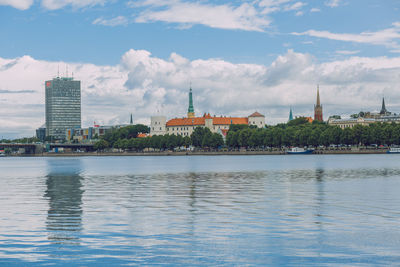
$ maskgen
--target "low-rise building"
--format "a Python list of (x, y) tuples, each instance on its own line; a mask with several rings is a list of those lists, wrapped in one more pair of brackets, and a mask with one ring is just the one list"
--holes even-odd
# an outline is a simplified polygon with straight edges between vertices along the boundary
[(387, 111), (385, 104), (385, 100), (382, 98), (382, 105), (380, 113), (374, 112), (361, 112), (358, 114), (352, 115), (355, 117), (343, 119), (337, 119), (331, 116), (328, 121), (328, 124), (338, 126), (343, 129), (346, 128), (351, 128), (357, 125), (367, 126), (372, 123), (400, 123), (400, 115)]
[(96, 127), (66, 129), (66, 140), (68, 141), (72, 141), (77, 140), (75, 141), (82, 142), (89, 141), (93, 139), (97, 139), (102, 136), (106, 134), (109, 131), (115, 127), (111, 126), (95, 126)]
[(360, 118), (355, 118), (337, 119), (331, 118), (328, 120), (328, 124), (330, 125), (337, 126), (343, 129), (348, 128), (352, 128), (357, 125), (367, 126), (372, 123), (374, 123), (378, 120), (371, 118), (366, 118), (358, 117)]

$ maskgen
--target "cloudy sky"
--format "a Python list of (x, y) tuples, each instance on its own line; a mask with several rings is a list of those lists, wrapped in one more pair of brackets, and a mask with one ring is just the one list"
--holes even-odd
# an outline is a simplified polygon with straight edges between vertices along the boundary
[(82, 126), (91, 126), (94, 122), (107, 125), (128, 122), (131, 112), (135, 122), (148, 123), (150, 115), (163, 114), (169, 118), (185, 116), (187, 109), (187, 93), (191, 82), (194, 93), (194, 105), (197, 114), (246, 116), (255, 111), (265, 114), (267, 123), (274, 124), (287, 121), (290, 106), (296, 115), (312, 116), (317, 84), (319, 84), (325, 119), (332, 114), (347, 115), (363, 110), (374, 111), (379, 110), (382, 97), (385, 96), (388, 110), (400, 113), (400, 2), (375, 0), (316, 0), (312, 1), (272, 0), (227, 1), (221, 0), (134, 0), (130, 1), (110, 0), (0, 0), (0, 137), (33, 136), (35, 129), (44, 123), (44, 81), (56, 77), (58, 66), (62, 75), (66, 75), (66, 66), (82, 84)]

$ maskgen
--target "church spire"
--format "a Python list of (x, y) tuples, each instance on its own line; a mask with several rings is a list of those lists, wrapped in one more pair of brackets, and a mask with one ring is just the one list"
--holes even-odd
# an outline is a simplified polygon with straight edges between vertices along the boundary
[(315, 106), (314, 107), (314, 120), (322, 122), (323, 120), (323, 115), (322, 106), (320, 102), (319, 88), (319, 84), (317, 87), (317, 101)]
[(194, 118), (195, 116), (193, 104), (192, 93), (192, 89), (190, 84), (189, 99), (189, 101), (188, 114), (187, 113), (188, 118)]
[(133, 124), (133, 120), (132, 113), (130, 115), (130, 124), (132, 125)]
[(385, 101), (383, 96), (382, 103), (382, 107), (380, 113), (380, 114), (385, 115), (387, 112), (385, 105)]
[(293, 116), (292, 109), (290, 106), (289, 120), (290, 121), (292, 121), (293, 120)]

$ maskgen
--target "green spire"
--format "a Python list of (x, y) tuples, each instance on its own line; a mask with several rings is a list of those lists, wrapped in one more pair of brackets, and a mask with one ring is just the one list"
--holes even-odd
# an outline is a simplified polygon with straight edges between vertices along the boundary
[(189, 102), (188, 113), (194, 113), (194, 110), (192, 96), (192, 89), (190, 86), (189, 98)]
[(293, 120), (293, 117), (292, 110), (290, 107), (289, 121)]

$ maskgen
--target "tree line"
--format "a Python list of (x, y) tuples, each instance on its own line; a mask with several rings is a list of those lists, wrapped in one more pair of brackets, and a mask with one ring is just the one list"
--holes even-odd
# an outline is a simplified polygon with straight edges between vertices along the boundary
[(149, 133), (149, 127), (142, 125), (134, 125), (127, 129), (123, 128), (109, 132), (105, 135), (99, 141), (95, 143), (94, 148), (97, 150), (103, 150), (107, 148), (115, 148), (119, 149), (141, 151), (146, 148), (149, 148), (161, 150), (172, 150), (178, 147), (185, 147), (187, 148), (191, 146), (200, 148), (211, 148), (216, 149), (222, 147), (224, 143), (223, 137), (217, 133), (212, 133), (208, 128), (200, 127), (195, 128), (191, 136), (184, 136), (171, 134), (161, 135), (157, 135), (141, 138), (135, 138), (140, 133)]
[(140, 151), (146, 148), (160, 149), (161, 150), (192, 146), (198, 148), (211, 148), (215, 149), (223, 147), (232, 148), (277, 148), (293, 146), (312, 146), (347, 145), (400, 145), (400, 124), (392, 123), (374, 123), (367, 126), (357, 125), (352, 128), (348, 128), (342, 129), (337, 126), (332, 126), (325, 123), (315, 121), (311, 124), (304, 118), (297, 118), (289, 122), (263, 128), (258, 128), (246, 125), (231, 125), (226, 138), (225, 142), (220, 134), (211, 132), (208, 128), (202, 127), (196, 127), (191, 136), (170, 135), (154, 136), (143, 138), (135, 138), (138, 132), (149, 132), (148, 127), (143, 125), (127, 126), (132, 128), (126, 129), (122, 128), (106, 134), (100, 141), (95, 144), (95, 149), (104, 149), (109, 147)]

